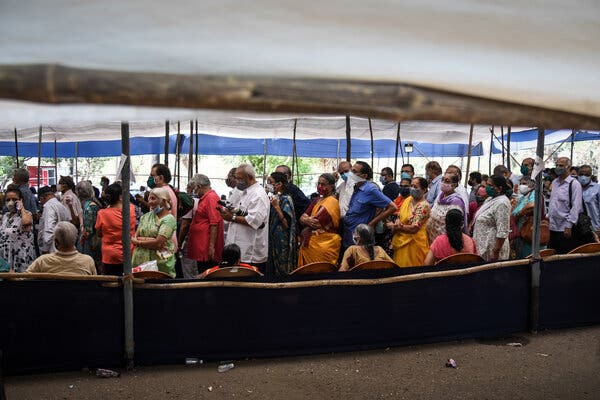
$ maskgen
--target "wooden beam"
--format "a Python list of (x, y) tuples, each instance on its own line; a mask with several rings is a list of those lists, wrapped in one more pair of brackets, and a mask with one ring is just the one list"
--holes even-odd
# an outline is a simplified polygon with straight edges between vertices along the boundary
[(56, 104), (73, 103), (116, 104), (128, 105), (262, 111), (352, 115), (400, 121), (407, 120), (431, 120), (473, 124), (524, 126), (544, 126), (548, 129), (568, 128), (579, 129), (600, 129), (600, 117), (483, 98), (399, 83), (336, 80), (332, 79), (183, 75), (72, 68), (54, 64), (0, 65), (0, 98), (4, 98)]

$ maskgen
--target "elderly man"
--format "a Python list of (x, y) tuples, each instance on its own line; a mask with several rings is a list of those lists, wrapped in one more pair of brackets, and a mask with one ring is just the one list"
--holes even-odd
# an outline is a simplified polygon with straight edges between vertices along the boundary
[(401, 178), (403, 178), (407, 177), (411, 179), (411, 181), (414, 176), (414, 166), (411, 164), (410, 164), (406, 163), (408, 164), (403, 164), (401, 167)]
[[(256, 180), (256, 172), (250, 164), (241, 164), (236, 171), (237, 188), (242, 192), (240, 196), (239, 203), (234, 205), (237, 210), (230, 210), (224, 207), (220, 208), (221, 215), (224, 220), (230, 222), (225, 244), (237, 243), (241, 250), (241, 261), (255, 266), (264, 271), (268, 255), (268, 226), (270, 203), (265, 190)], [(235, 214), (231, 211), (240, 211)]]
[(62, 221), (71, 221), (71, 215), (68, 209), (56, 199), (55, 194), (50, 187), (47, 186), (40, 189), (38, 196), (40, 202), (43, 210), (39, 225), (38, 242), (39, 248), (41, 253), (44, 254), (50, 253), (55, 251), (53, 235), (57, 224)]
[(57, 250), (55, 253), (42, 255), (33, 262), (28, 268), (26, 272), (31, 273), (56, 273), (74, 275), (95, 275), (97, 274), (93, 258), (87, 255), (79, 253), (75, 247), (78, 236), (77, 230), (72, 223), (65, 221), (61, 221), (56, 224), (53, 237), (54, 244)]
[(558, 177), (553, 180), (548, 213), (550, 233), (550, 239), (548, 247), (554, 249), (560, 254), (564, 254), (578, 246), (578, 242), (572, 235), (572, 227), (577, 223), (579, 213), (582, 208), (582, 188), (577, 179), (569, 174), (570, 163), (570, 159), (566, 157), (559, 157), (556, 162), (556, 166), (555, 170)]
[(38, 212), (36, 200), (31, 191), (29, 187), (29, 173), (26, 169), (22, 168), (14, 169), (13, 178), (13, 183), (17, 185), (22, 195), (23, 199), (23, 205), (27, 211), (31, 212), (34, 218), (37, 219)]
[(440, 190), (440, 186), (442, 178), (442, 171), (441, 167), (439, 163), (435, 161), (431, 161), (426, 164), (425, 169), (426, 178), (428, 179), (429, 183), (429, 189), (427, 195), (427, 200), (432, 207), (437, 198), (441, 192)]
[(528, 176), (526, 177), (531, 177), (532, 172), (534, 167), (535, 161), (533, 158), (528, 157), (523, 159), (521, 164), (520, 171), (523, 177)]
[(350, 171), (352, 166), (350, 162), (346, 161), (343, 161), (338, 164), (337, 172), (343, 182), (337, 187), (338, 198), (340, 210), (340, 214), (343, 219), (347, 211), (349, 206), (350, 200), (354, 191), (354, 185), (348, 185), (347, 182), (350, 175)]
[(596, 234), (596, 238), (600, 236), (600, 185), (592, 180), (592, 169), (590, 165), (582, 165), (579, 169), (579, 175), (577, 178), (582, 187), (582, 196), (585, 207), (585, 211), (590, 218), (592, 227)]
[[(352, 167), (350, 176), (347, 182), (353, 184), (354, 190), (348, 210), (344, 218), (343, 241), (343, 247), (348, 249), (353, 243), (353, 233), (355, 228), (360, 224), (365, 223), (374, 228), (379, 221), (384, 221), (386, 217), (397, 210), (396, 204), (381, 192), (377, 185), (372, 182), (373, 172), (369, 164), (358, 160)], [(378, 214), (375, 213), (378, 208), (384, 210)]]
[(310, 201), (302, 191), (297, 186), (292, 183), (292, 177), (290, 168), (286, 165), (280, 165), (276, 167), (275, 172), (283, 173), (286, 177), (288, 182), (288, 190), (293, 202), (296, 218), (298, 221), (310, 203)]

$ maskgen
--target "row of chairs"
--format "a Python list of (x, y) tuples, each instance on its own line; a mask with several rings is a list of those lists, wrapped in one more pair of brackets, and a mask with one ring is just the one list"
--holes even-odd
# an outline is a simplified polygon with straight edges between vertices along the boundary
[[(204, 279), (211, 280), (216, 280), (236, 278), (242, 278), (262, 276), (262, 274), (251, 269), (240, 267), (228, 267), (224, 268), (220, 268), (207, 275)], [(311, 275), (336, 272), (339, 268), (330, 262), (314, 262), (298, 268), (291, 272), (291, 275)], [(469, 264), (485, 262), (480, 255), (472, 253), (458, 253), (437, 261), (436, 266)], [(355, 266), (349, 271), (386, 270), (400, 268), (398, 265), (390, 261), (376, 260), (378, 261), (368, 261)], [(567, 254), (591, 253), (600, 252), (600, 243), (590, 243), (578, 247)], [(134, 276), (146, 279), (160, 279), (171, 278), (168, 275), (158, 271), (149, 271), (145, 272), (134, 273)], [(545, 249), (540, 251), (540, 257), (546, 257), (557, 254), (554, 249)], [(532, 258), (531, 254), (528, 258)]]

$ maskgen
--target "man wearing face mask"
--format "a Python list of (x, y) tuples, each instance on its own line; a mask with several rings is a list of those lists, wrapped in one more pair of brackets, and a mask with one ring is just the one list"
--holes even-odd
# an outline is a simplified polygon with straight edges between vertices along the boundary
[(381, 171), (380, 178), (380, 182), (383, 186), (383, 191), (382, 189), (383, 194), (387, 196), (393, 202), (398, 196), (400, 192), (400, 188), (394, 180), (394, 176), (393, 171), (390, 167), (384, 167)]
[(39, 249), (42, 254), (47, 254), (56, 251), (54, 243), (54, 232), (58, 222), (71, 220), (71, 213), (66, 207), (57, 200), (50, 187), (45, 187), (41, 188), (38, 194), (43, 211), (40, 219), (38, 239)]
[(555, 171), (558, 177), (552, 183), (552, 187), (548, 212), (550, 232), (550, 239), (548, 247), (556, 250), (558, 254), (564, 254), (577, 247), (578, 243), (576, 239), (572, 236), (572, 227), (577, 223), (579, 213), (582, 208), (582, 188), (578, 180), (569, 174), (570, 163), (570, 159), (566, 157), (557, 158)]
[(347, 183), (348, 179), (350, 175), (350, 171), (352, 166), (350, 162), (346, 161), (343, 161), (339, 163), (337, 170), (338, 173), (343, 182), (337, 187), (338, 199), (340, 210), (340, 214), (343, 219), (347, 211), (349, 206), (350, 200), (354, 191), (354, 186)]
[(297, 222), (298, 221), (310, 203), (310, 201), (298, 186), (294, 185), (292, 182), (291, 169), (286, 165), (280, 165), (276, 167), (275, 172), (283, 173), (286, 177), (288, 182), (287, 187), (288, 192), (292, 199), (294, 206), (295, 213)]
[(520, 171), (523, 177), (531, 177), (531, 173), (532, 173), (535, 161), (533, 158), (527, 158), (523, 159), (520, 167)]
[(236, 214), (224, 207), (220, 208), (221, 215), (224, 220), (230, 222), (228, 233), (224, 245), (235, 243), (241, 248), (241, 261), (259, 268), (264, 272), (268, 256), (268, 242), (270, 201), (265, 190), (256, 180), (256, 172), (250, 164), (241, 164), (236, 171), (237, 188), (242, 192), (238, 204), (232, 204), (241, 212)]
[(426, 164), (425, 168), (426, 178), (429, 182), (429, 187), (427, 195), (427, 200), (432, 207), (437, 197), (441, 194), (440, 187), (442, 176), (442, 171), (441, 167), (437, 161), (431, 161)]
[(579, 173), (578, 180), (582, 187), (582, 195), (586, 213), (587, 213), (591, 220), (592, 227), (596, 234), (596, 237), (600, 236), (600, 185), (597, 183), (592, 181), (592, 169), (590, 165), (582, 165), (579, 169)]
[(469, 175), (469, 179), (468, 184), (471, 188), (471, 190), (469, 194), (469, 204), (476, 201), (476, 196), (477, 190), (478, 190), (482, 183), (482, 174), (479, 172), (471, 172)]
[[(393, 201), (390, 201), (371, 180), (373, 176), (373, 172), (369, 164), (358, 160), (352, 167), (350, 175), (346, 184), (354, 186), (354, 192), (351, 198), (348, 210), (344, 218), (343, 239), (343, 248), (347, 248), (353, 244), (352, 234), (357, 226), (362, 223), (366, 223), (374, 229), (379, 221), (384, 221), (387, 216), (397, 211), (397, 208)], [(383, 209), (383, 211), (376, 215), (377, 208)]]

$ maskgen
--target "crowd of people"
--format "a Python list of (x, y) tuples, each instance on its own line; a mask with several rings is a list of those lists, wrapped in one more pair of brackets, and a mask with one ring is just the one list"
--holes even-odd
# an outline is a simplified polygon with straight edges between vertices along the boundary
[[(533, 158), (522, 160), (519, 175), (502, 165), (495, 167), (491, 176), (472, 171), (467, 178), (468, 189), (462, 185), (462, 170), (454, 164), (443, 170), (438, 162), (432, 160), (425, 166), (424, 177), (417, 176), (411, 164), (402, 165), (398, 183), (393, 170), (387, 166), (380, 171), (381, 187), (373, 182), (374, 172), (368, 162), (340, 162), (336, 172), (320, 174), (315, 192), (308, 196), (292, 182), (292, 173), (287, 165), (279, 165), (261, 185), (251, 164), (242, 164), (228, 172), (226, 183), (230, 190), (220, 196), (211, 187), (211, 180), (205, 174), (195, 174), (183, 192), (171, 187), (171, 171), (163, 163), (152, 166), (145, 191), (130, 199), (131, 262), (133, 267), (153, 261), (159, 270), (173, 277), (193, 278), (203, 276), (219, 267), (236, 265), (265, 273), (269, 276), (283, 276), (302, 266), (315, 262), (330, 262), (344, 272), (368, 260), (391, 260), (400, 267), (431, 265), (455, 253), (476, 253), (487, 262), (527, 257), (532, 251), (531, 228), (536, 195)], [(15, 272), (52, 272), (123, 275), (123, 191), (120, 182), (111, 183), (104, 176), (97, 188), (89, 180), (75, 183), (71, 176), (61, 176), (57, 187), (42, 187), (36, 195), (30, 188), (27, 169), (16, 169), (10, 184), (4, 193), (0, 231), (0, 263)], [(600, 241), (600, 187), (590, 165), (572, 167), (569, 158), (560, 157), (554, 168), (543, 171), (543, 217), (550, 234), (546, 245), (561, 255), (585, 243)]]

